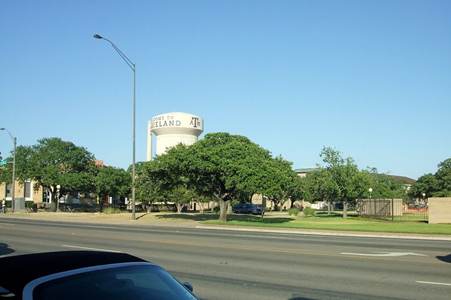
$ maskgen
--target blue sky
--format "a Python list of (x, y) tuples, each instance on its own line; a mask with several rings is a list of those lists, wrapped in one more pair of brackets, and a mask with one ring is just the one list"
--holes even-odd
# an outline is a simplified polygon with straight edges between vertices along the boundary
[[(321, 162), (319, 154), (324, 146), (333, 148), (354, 159), (360, 168), (375, 167), (381, 172), (414, 178), (437, 171), (437, 164), (451, 156), (451, 1), (383, 1), (290, 1), (286, 0), (224, 1), (108, 1), (90, 0), (68, 1), (2, 0), (0, 6), (0, 127), (6, 127), (18, 140), (18, 145), (33, 145), (43, 137), (58, 137), (84, 147), (107, 165), (126, 168), (132, 163), (133, 73), (108, 42), (92, 38), (95, 33), (109, 39), (136, 65), (136, 161), (146, 161), (147, 123), (153, 116), (174, 111), (196, 114), (205, 120), (205, 133), (222, 132), (243, 135), (272, 153), (293, 162), (293, 168), (312, 167)], [(0, 150), (4, 157), (12, 150), (12, 142), (6, 131), (0, 133)]]

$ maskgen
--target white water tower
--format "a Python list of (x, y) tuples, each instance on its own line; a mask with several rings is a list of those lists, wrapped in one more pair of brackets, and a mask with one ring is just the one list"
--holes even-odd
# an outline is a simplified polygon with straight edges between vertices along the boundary
[(147, 161), (152, 160), (152, 132), (156, 137), (156, 154), (159, 155), (165, 153), (168, 148), (175, 146), (180, 143), (187, 145), (191, 145), (197, 142), (198, 138), (202, 133), (204, 128), (203, 119), (197, 116), (191, 114), (178, 112), (169, 113), (163, 114), (153, 117), (151, 121), (148, 121), (147, 159)]

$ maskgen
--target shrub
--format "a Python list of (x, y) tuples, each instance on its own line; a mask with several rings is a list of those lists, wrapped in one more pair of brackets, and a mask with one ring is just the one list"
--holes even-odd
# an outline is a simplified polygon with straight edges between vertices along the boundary
[(303, 212), (305, 217), (315, 216), (316, 214), (316, 210), (313, 209), (309, 207), (305, 207), (307, 208), (304, 208)]
[(290, 208), (288, 212), (290, 216), (298, 216), (298, 215), (300, 211), (298, 208)]
[(119, 208), (109, 207), (105, 208), (104, 208), (102, 212), (105, 214), (117, 214), (121, 212)]
[(219, 206), (215, 206), (213, 209), (213, 212), (217, 214), (219, 214), (220, 210), (220, 207)]
[(152, 211), (155, 212), (176, 212), (177, 210), (176, 205), (174, 204), (154, 204), (152, 207)]

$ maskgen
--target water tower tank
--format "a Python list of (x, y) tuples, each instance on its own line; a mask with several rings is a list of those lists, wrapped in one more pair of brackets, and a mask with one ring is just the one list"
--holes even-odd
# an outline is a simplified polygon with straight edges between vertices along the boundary
[(169, 148), (181, 143), (188, 145), (194, 144), (202, 133), (204, 128), (203, 119), (197, 116), (191, 114), (179, 112), (174, 112), (170, 113), (162, 114), (152, 118), (148, 123), (147, 159), (149, 162), (152, 158), (152, 132), (156, 137), (156, 155), (164, 154), (168, 147)]

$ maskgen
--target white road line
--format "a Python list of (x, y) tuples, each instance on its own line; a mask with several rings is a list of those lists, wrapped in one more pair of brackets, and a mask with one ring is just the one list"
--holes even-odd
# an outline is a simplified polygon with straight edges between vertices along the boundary
[(259, 238), (276, 239), (282, 239), (287, 240), (287, 239), (291, 240), (297, 237), (293, 237), (287, 236), (289, 237), (272, 236), (254, 235), (240, 235), (236, 234), (232, 236), (239, 237), (246, 237)]
[(117, 253), (121, 253), (121, 251), (110, 250), (104, 249), (93, 248), (77, 246), (67, 245), (61, 245), (62, 247), (73, 248), (89, 250), (98, 251), (112, 252)]
[(361, 256), (380, 257), (395, 257), (411, 255), (416, 256), (422, 256), (426, 257), (428, 255), (414, 253), (408, 252), (386, 252), (366, 253), (353, 253), (343, 252), (339, 254), (346, 255)]
[(436, 285), (440, 285), (451, 286), (451, 283), (445, 283), (435, 282), (419, 281), (415, 281), (418, 283), (429, 284)]

